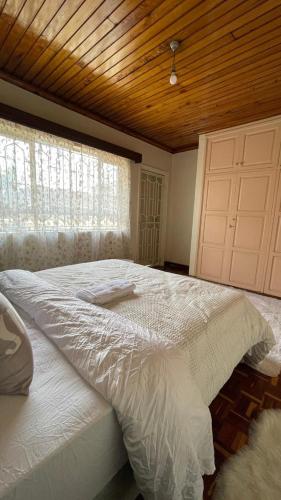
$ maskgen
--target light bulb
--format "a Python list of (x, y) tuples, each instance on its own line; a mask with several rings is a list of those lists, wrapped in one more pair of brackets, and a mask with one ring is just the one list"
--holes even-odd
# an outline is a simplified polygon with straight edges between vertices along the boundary
[(177, 75), (175, 71), (174, 70), (171, 72), (170, 79), (170, 84), (173, 85), (177, 84)]

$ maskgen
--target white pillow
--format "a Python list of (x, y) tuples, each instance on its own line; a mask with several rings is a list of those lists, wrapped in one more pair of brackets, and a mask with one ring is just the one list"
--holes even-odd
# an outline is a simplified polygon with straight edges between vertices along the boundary
[(33, 375), (33, 359), (32, 350), (25, 326), (19, 315), (12, 305), (4, 295), (0, 293), (0, 394), (28, 394), (29, 388)]

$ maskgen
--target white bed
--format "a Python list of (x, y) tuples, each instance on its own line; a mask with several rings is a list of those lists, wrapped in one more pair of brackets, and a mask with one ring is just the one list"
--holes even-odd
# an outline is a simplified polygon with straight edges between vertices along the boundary
[(28, 397), (18, 396), (0, 396), (0, 499), (8, 500), (92, 500), (124, 465), (128, 459), (123, 443), (121, 430), (112, 407), (78, 375), (70, 364), (58, 350), (30, 320), (21, 312), (32, 343), (35, 365), (34, 377)]
[[(35, 363), (35, 374), (29, 398), (13, 397), (0, 399), (1, 408), (0, 425), (0, 464), (4, 464), (0, 473), (0, 498), (6, 500), (91, 500), (126, 462), (127, 455), (123, 445), (121, 431), (111, 406), (84, 382), (62, 355), (34, 324), (28, 324), (34, 351)], [(190, 371), (205, 405), (209, 404), (230, 376), (233, 369), (247, 352), (251, 348), (252, 361), (263, 356), (272, 344), (270, 329), (241, 293), (227, 290), (222, 287), (136, 265), (126, 261), (110, 260), (62, 267), (38, 272), (37, 276), (71, 296), (80, 288), (118, 278), (126, 278), (136, 284), (135, 297), (112, 303), (108, 308), (119, 316), (130, 320), (131, 324), (139, 325), (172, 343), (182, 347), (189, 364)], [(3, 433), (4, 426), (8, 426), (8, 431)]]
[[(105, 306), (109, 309), (131, 320), (140, 325), (154, 330), (160, 336), (164, 336), (172, 340), (176, 337), (181, 337), (184, 345), (187, 330), (191, 322), (189, 305), (193, 303), (197, 308), (197, 298), (207, 299), (213, 295), (218, 295), (218, 301), (222, 300), (222, 290), (241, 297), (241, 292), (189, 277), (177, 275), (126, 261), (112, 259), (101, 261), (61, 267), (41, 271), (36, 274), (50, 283), (56, 285), (71, 294), (75, 294), (79, 288), (103, 283), (116, 278), (125, 278), (137, 285), (136, 292), (132, 298), (111, 303)], [(224, 327), (217, 328), (216, 319), (209, 321), (207, 335), (199, 339), (195, 336), (191, 338), (189, 347), (192, 351), (190, 362), (192, 373), (203, 397), (204, 401), (208, 406), (231, 375), (234, 367), (241, 361), (243, 356), (254, 343), (254, 335), (238, 335), (237, 324), (241, 319), (241, 303), (231, 300), (224, 307)], [(201, 310), (203, 317), (212, 315), (207, 306), (205, 311)]]

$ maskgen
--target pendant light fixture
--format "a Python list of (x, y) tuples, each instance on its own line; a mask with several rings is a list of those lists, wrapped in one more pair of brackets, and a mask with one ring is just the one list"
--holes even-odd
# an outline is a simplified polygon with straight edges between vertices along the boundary
[(178, 48), (180, 44), (179, 41), (175, 40), (172, 40), (170, 43), (170, 48), (173, 54), (172, 66), (170, 78), (170, 84), (173, 85), (177, 84), (178, 78), (177, 78), (175, 62), (175, 53)]

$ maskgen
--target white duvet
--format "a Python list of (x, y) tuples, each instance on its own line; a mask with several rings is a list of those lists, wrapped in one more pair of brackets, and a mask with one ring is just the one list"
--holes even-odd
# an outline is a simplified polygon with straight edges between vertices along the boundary
[(251, 347), (256, 344), (251, 353), (256, 363), (264, 356), (272, 345), (272, 336), (269, 326), (243, 295), (233, 291), (221, 292), (220, 297), (214, 293), (204, 293), (204, 283), (201, 291), (193, 301), (186, 302), (184, 318), (186, 322), (185, 337), (182, 329), (178, 328), (177, 317), (170, 324), (170, 335), (162, 335), (119, 314), (81, 301), (66, 291), (46, 282), (33, 274), (23, 271), (8, 271), (1, 274), (0, 280), (1, 288), (10, 300), (26, 311), (44, 332), (61, 350), (77, 370), (115, 409), (124, 434), (124, 440), (139, 488), (146, 499), (161, 500), (198, 500), (202, 498), (203, 486), (202, 475), (212, 473), (214, 469), (213, 449), (210, 414), (194, 376), (192, 366), (192, 354), (202, 351), (210, 322), (219, 330), (227, 325), (222, 319), (228, 309), (236, 311), (240, 306), (241, 322), (238, 326), (241, 337)]

